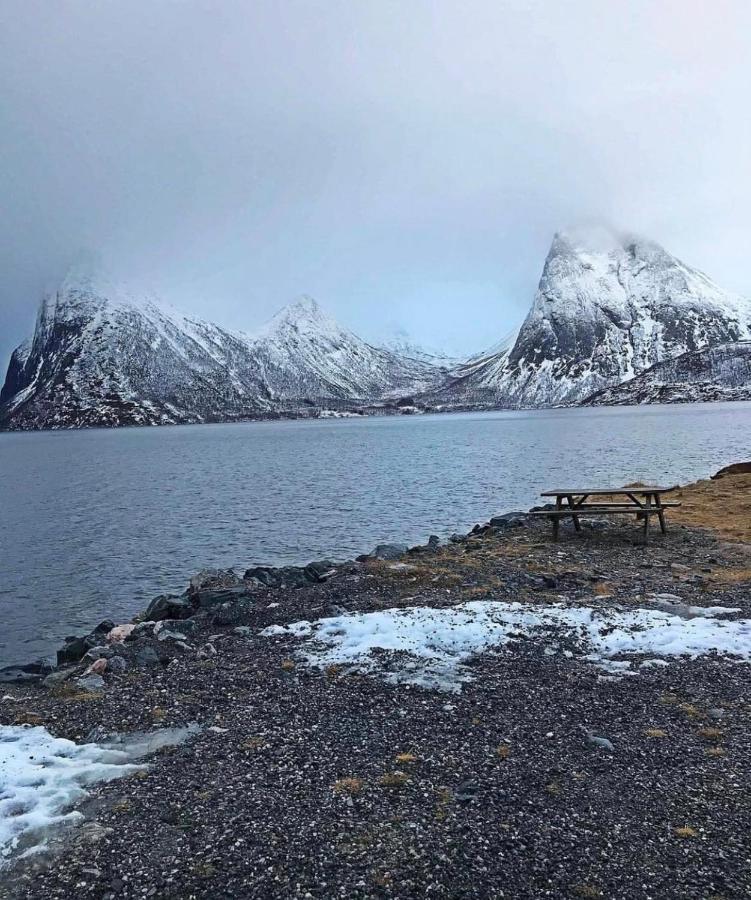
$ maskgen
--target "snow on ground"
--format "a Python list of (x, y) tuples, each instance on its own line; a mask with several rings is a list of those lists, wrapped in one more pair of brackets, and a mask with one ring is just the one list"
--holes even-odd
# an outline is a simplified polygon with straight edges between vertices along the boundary
[(85, 787), (97, 782), (123, 777), (145, 767), (131, 761), (161, 748), (179, 743), (199, 729), (194, 725), (181, 729), (161, 729), (157, 731), (112, 737), (104, 744), (93, 743), (77, 744), (68, 740), (54, 737), (42, 726), (12, 725), (0, 727), (0, 870), (15, 850), (26, 856), (44, 849), (49, 831), (60, 826), (78, 824), (84, 818), (80, 812), (71, 810), (72, 806), (87, 795)]
[[(716, 652), (751, 661), (751, 619), (724, 621), (716, 617), (739, 610), (713, 608), (713, 614), (687, 617), (656, 609), (608, 610), (587, 607), (541, 606), (493, 601), (473, 601), (450, 608), (411, 607), (297, 622), (287, 626), (271, 626), (261, 631), (262, 636), (289, 635), (305, 641), (299, 656), (312, 666), (346, 665), (367, 673), (382, 674), (389, 680), (457, 691), (471, 676), (463, 664), (476, 654), (501, 648), (514, 639), (534, 639), (548, 653), (560, 652), (595, 662), (610, 671), (627, 671), (631, 663), (614, 659), (620, 656), (649, 655), (658, 657), (699, 656)], [(379, 663), (379, 653), (387, 651), (401, 655), (390, 659), (387, 673)]]
[(77, 823), (82, 817), (81, 813), (67, 810), (86, 794), (84, 786), (98, 781), (109, 780), (127, 775), (142, 767), (130, 763), (130, 754), (122, 750), (107, 749), (95, 744), (76, 744), (69, 740), (53, 737), (44, 727), (4, 726), (0, 728), (0, 864), (20, 845), (27, 853), (40, 848), (39, 840), (51, 826)]

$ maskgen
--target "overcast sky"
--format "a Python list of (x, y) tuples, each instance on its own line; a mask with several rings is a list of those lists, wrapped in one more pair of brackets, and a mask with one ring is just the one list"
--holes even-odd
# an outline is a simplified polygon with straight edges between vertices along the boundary
[(751, 4), (744, 0), (606, 0), (240, 0), (84, 0), (0, 0), (0, 367), (14, 345), (30, 332), (42, 286), (58, 277), (81, 248), (100, 253), (117, 275), (152, 286), (178, 307), (229, 326), (251, 329), (302, 292), (313, 295), (344, 324), (372, 340), (400, 327), (422, 342), (468, 354), (492, 344), (520, 322), (532, 298), (553, 232), (591, 218), (645, 233), (731, 289), (750, 295), (751, 121), (749, 114)]

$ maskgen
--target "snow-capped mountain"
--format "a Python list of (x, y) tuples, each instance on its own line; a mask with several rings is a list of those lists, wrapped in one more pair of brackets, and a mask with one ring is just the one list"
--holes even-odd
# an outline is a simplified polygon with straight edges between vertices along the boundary
[(603, 390), (586, 399), (583, 405), (626, 405), (652, 403), (673, 403), (730, 400), (751, 400), (751, 342), (738, 342), (715, 345), (701, 350), (690, 351), (675, 358), (656, 364), (635, 377), (617, 386)]
[(716, 343), (751, 338), (751, 303), (723, 290), (702, 273), (675, 258), (655, 242), (598, 228), (556, 234), (550, 249), (534, 301), (512, 347), (473, 359), (459, 369), (444, 393), (460, 398), (473, 397), (509, 407), (535, 407), (578, 402), (596, 391), (623, 382), (659, 362)]
[(336, 324), (308, 297), (288, 307), (255, 335), (236, 332), (182, 314), (147, 296), (139, 295), (87, 271), (72, 270), (57, 290), (47, 295), (41, 304), (33, 337), (14, 351), (0, 398), (0, 427), (22, 429), (222, 421), (274, 413), (300, 403), (334, 400), (371, 401), (427, 389), (441, 374), (435, 367), (372, 346)]

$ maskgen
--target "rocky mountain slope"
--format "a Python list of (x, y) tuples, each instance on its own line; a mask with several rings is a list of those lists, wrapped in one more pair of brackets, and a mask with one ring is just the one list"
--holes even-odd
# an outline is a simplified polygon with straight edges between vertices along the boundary
[(710, 278), (674, 257), (655, 242), (628, 235), (618, 235), (602, 228), (556, 234), (552, 243), (533, 304), (513, 345), (474, 359), (458, 369), (439, 395), (449, 400), (487, 402), (509, 407), (531, 407), (576, 403), (597, 391), (620, 383), (658, 363), (713, 344), (751, 338), (751, 303), (718, 287)]
[(751, 342), (737, 342), (716, 345), (702, 350), (691, 351), (676, 358), (657, 364), (622, 384), (596, 393), (584, 401), (584, 405), (623, 405), (653, 403), (673, 403), (730, 400), (751, 400)]
[(327, 317), (313, 300), (305, 298), (282, 311), (258, 333), (250, 336), (185, 316), (148, 297), (142, 297), (89, 272), (72, 271), (57, 290), (43, 299), (32, 340), (14, 351), (0, 398), (0, 428), (26, 429), (222, 421), (271, 414), (302, 404), (383, 399), (427, 389), (441, 377), (441, 370), (425, 362), (373, 347)]

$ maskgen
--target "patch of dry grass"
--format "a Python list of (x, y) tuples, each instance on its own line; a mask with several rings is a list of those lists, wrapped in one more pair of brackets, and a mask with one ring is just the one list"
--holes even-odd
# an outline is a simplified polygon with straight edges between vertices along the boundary
[(364, 786), (364, 781), (357, 777), (345, 777), (337, 780), (332, 786), (332, 790), (335, 794), (353, 796), (360, 793)]
[(678, 837), (686, 839), (689, 838), (694, 838), (698, 836), (698, 831), (689, 825), (685, 825), (674, 828), (674, 832)]
[(409, 779), (406, 773), (398, 771), (386, 773), (379, 778), (379, 783), (382, 787), (391, 788), (402, 788), (408, 783)]
[(704, 480), (679, 488), (665, 497), (669, 500), (678, 500), (683, 506), (669, 511), (668, 519), (683, 524), (711, 529), (727, 538), (751, 544), (751, 474), (745, 474), (726, 476), (717, 480)]
[(660, 739), (665, 738), (669, 735), (664, 729), (656, 728), (647, 728), (644, 733), (646, 737), (654, 739)]

